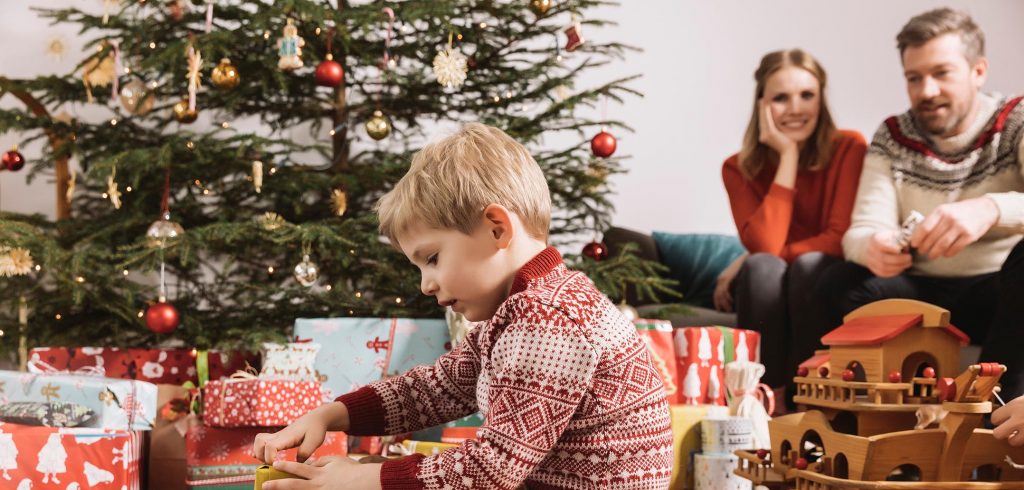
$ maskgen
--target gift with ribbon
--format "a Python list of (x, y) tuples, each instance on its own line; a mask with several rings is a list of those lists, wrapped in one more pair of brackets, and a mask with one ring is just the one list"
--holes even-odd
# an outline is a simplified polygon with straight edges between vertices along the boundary
[(228, 376), (236, 370), (243, 369), (247, 362), (257, 362), (258, 356), (239, 352), (204, 351), (195, 349), (155, 349), (103, 347), (37, 347), (29, 352), (28, 370), (36, 372), (71, 372), (125, 379), (135, 379), (158, 384), (182, 384), (189, 380), (198, 385), (200, 376), (198, 364), (201, 356), (207, 368), (206, 373), (210, 380)]
[(771, 449), (768, 422), (775, 406), (774, 393), (771, 388), (764, 384), (759, 382), (765, 371), (765, 367), (761, 364), (747, 361), (734, 361), (725, 366), (725, 383), (730, 395), (729, 409), (730, 415), (750, 420), (752, 427), (752, 447), (742, 449)]
[(17, 402), (51, 402), (58, 401), (74, 403), (89, 408), (96, 415), (82, 427), (118, 430), (151, 430), (156, 417), (157, 405), (157, 386), (151, 383), (78, 374), (66, 374), (28, 373), (8, 371), (0, 371), (0, 403)]
[(203, 388), (203, 423), (211, 427), (269, 427), (286, 426), (322, 404), (321, 384), (317, 381), (301, 381), (261, 378), (254, 369), (235, 372), (230, 378), (210, 381)]
[(633, 322), (641, 338), (648, 347), (648, 352), (654, 365), (662, 380), (665, 390), (666, 397), (670, 404), (681, 403), (681, 396), (678, 380), (678, 371), (676, 367), (676, 354), (673, 339), (673, 328), (670, 322), (665, 320), (638, 319)]
[(314, 342), (332, 348), (322, 350), (317, 354), (314, 366), (317, 374), (323, 385), (325, 398), (329, 400), (383, 378), (404, 373), (414, 367), (421, 365), (431, 365), (451, 348), (447, 323), (442, 319), (365, 318), (344, 318), (295, 319), (294, 334), (297, 339)]

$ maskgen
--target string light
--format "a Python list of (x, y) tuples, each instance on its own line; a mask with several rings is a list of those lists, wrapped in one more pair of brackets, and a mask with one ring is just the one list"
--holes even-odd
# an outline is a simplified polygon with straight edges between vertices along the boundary
[(129, 275), (129, 271), (126, 269), (125, 268), (122, 272), (123, 276), (127, 277)]
[(139, 310), (137, 314), (138, 318), (143, 318), (144, 316), (144, 312), (143, 310)]
[(221, 124), (222, 128), (226, 129), (230, 128), (230, 123), (226, 121)]
[(105, 192), (101, 194), (101, 197), (104, 199), (108, 199), (109, 195)]
[(332, 286), (329, 284), (325, 286), (325, 290), (330, 291), (332, 290)]
[(4, 336), (4, 332), (1, 328), (0, 330), (0, 337), (3, 337)]
[(156, 43), (154, 42), (150, 42), (149, 45), (150, 49), (155, 49), (156, 47)]
[(74, 280), (80, 284), (82, 284), (86, 282), (86, 279), (82, 276), (77, 276)]
[(267, 270), (269, 274), (273, 274), (274, 272), (274, 267), (272, 266), (268, 266)]
[(62, 315), (59, 313), (58, 312), (55, 316), (56, 321), (57, 320), (61, 320), (62, 319)]
[(127, 186), (126, 188), (126, 192), (132, 192), (133, 189), (132, 186)]
[(195, 146), (194, 142), (193, 141), (189, 141), (186, 143), (186, 147), (190, 150), (193, 150)]
[(319, 36), (321, 33), (321, 29), (320, 27), (316, 27), (315, 31), (315, 35)]
[(271, 34), (270, 33), (269, 31), (265, 31), (263, 34), (263, 38), (266, 40), (268, 40), (269, 39)]
[(37, 264), (38, 265), (34, 265), (36, 266), (34, 267), (37, 272), (41, 270), (41, 266)]
[(336, 132), (334, 129), (332, 129), (329, 131), (329, 135), (331, 136), (335, 136)]
[(110, 123), (112, 126), (116, 126), (118, 122), (116, 118), (112, 118), (110, 122)]
[(397, 304), (401, 304), (402, 303), (402, 299), (400, 297), (396, 297), (395, 299), (395, 303)]
[(479, 25), (481, 29), (486, 29), (488, 26), (489, 25), (485, 22), (481, 22)]
[(357, 298), (361, 298), (362, 297), (362, 293), (359, 291), (358, 290), (355, 294), (356, 299)]

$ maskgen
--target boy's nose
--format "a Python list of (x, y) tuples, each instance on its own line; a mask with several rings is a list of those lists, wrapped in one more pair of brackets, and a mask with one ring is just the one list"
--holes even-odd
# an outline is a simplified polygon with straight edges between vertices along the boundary
[(425, 276), (421, 280), (421, 291), (424, 295), (431, 296), (435, 295), (438, 289), (436, 283)]

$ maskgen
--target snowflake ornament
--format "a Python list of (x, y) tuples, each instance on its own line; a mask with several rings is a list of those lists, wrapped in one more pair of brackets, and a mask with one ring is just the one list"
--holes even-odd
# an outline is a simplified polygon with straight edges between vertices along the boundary
[(466, 80), (468, 70), (467, 57), (449, 45), (444, 50), (439, 52), (435, 57), (433, 61), (433, 69), (439, 83), (443, 86), (451, 88), (457, 88)]

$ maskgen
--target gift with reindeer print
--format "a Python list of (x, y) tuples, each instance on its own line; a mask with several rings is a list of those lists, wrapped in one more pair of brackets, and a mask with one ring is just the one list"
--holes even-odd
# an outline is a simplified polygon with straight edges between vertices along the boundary
[(151, 430), (157, 414), (157, 386), (147, 382), (109, 378), (80, 374), (49, 374), (0, 371), (0, 406), (18, 402), (37, 402), (42, 406), (59, 404), (63, 407), (73, 404), (89, 410), (93, 416), (82, 420), (78, 427), (118, 430)]

